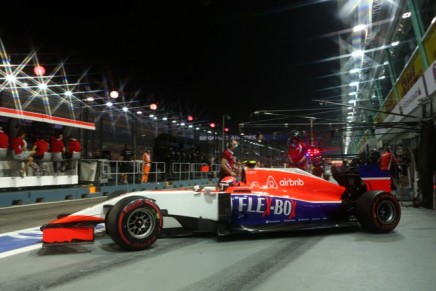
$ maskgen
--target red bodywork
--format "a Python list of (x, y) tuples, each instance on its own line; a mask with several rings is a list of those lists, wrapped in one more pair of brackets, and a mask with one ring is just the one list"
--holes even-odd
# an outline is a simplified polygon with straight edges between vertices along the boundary
[(240, 188), (247, 186), (253, 191), (260, 191), (267, 192), (266, 195), (291, 197), (296, 199), (310, 201), (324, 201), (339, 202), (341, 201), (341, 197), (345, 190), (345, 187), (339, 185), (325, 180), (298, 169), (295, 168), (283, 169), (254, 168), (245, 170), (246, 176), (246, 183), (240, 183)]

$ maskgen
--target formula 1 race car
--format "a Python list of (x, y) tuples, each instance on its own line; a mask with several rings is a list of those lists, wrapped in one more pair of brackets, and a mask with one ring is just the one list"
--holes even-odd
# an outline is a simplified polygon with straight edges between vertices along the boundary
[(243, 232), (253, 233), (336, 227), (356, 225), (367, 231), (377, 233), (386, 233), (395, 229), (401, 218), (401, 208), (395, 196), (380, 187), (380, 181), (387, 181), (388, 177), (361, 177), (354, 175), (343, 175), (345, 184), (330, 182), (296, 168), (286, 168), (280, 169), (247, 167), (242, 173), (240, 181), (226, 176), (220, 183), (219, 187), (209, 187), (179, 190), (158, 190), (127, 193), (107, 200), (94, 206), (72, 214), (62, 216), (42, 226), (43, 238), (43, 247), (65, 244), (90, 243), (94, 242), (94, 227), (104, 222), (108, 234), (121, 248), (131, 251), (143, 250), (149, 247), (161, 236), (176, 229), (180, 229), (194, 233), (214, 233), (220, 236)]

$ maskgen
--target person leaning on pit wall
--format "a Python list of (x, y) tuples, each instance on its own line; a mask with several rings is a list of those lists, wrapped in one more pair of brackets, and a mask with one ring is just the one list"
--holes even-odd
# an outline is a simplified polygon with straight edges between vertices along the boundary
[(47, 140), (46, 140), (42, 137), (37, 136), (34, 145), (33, 149), (35, 150), (35, 154), (33, 156), (34, 160), (39, 167), (40, 167), (41, 173), (42, 175), (46, 170), (43, 166), (42, 162), (41, 161), (44, 157), (45, 153), (49, 151), (49, 148), (50, 146)]
[(34, 144), (35, 153), (33, 157), (35, 160), (36, 161), (41, 160), (44, 156), (45, 153), (49, 151), (49, 143), (42, 137), (38, 137), (40, 136), (36, 137), (36, 141)]
[(74, 153), (80, 153), (81, 151), (81, 144), (79, 140), (72, 136), (71, 136), (67, 139), (69, 140), (67, 148), (65, 153), (65, 157), (67, 160), (66, 166), (68, 170), (71, 170), (75, 169), (76, 165), (76, 161), (72, 161), (70, 160), (73, 156)]
[(81, 146), (80, 141), (76, 139), (77, 138), (71, 136), (71, 137), (67, 138), (69, 139), (68, 147), (65, 153), (65, 157), (68, 159), (72, 158), (74, 152), (81, 152)]
[[(64, 157), (66, 149), (63, 140), (63, 135), (64, 134), (60, 133), (50, 138), (50, 150), (53, 154), (57, 154), (61, 153), (62, 157)], [(62, 169), (62, 162), (53, 162), (53, 166), (55, 171), (55, 175), (57, 175)]]
[(0, 149), (7, 149), (9, 145), (9, 137), (2, 129), (2, 127), (0, 127)]
[(22, 178), (26, 175), (29, 166), (35, 170), (35, 175), (40, 175), (39, 170), (39, 166), (34, 162), (32, 156), (36, 153), (35, 148), (31, 149), (32, 150), (27, 150), (27, 143), (25, 139), (26, 133), (22, 130), (18, 132), (16, 137), (12, 139), (10, 148), (12, 149), (12, 155), (15, 160), (19, 160), (24, 162), (23, 168), (19, 170), (19, 174)]

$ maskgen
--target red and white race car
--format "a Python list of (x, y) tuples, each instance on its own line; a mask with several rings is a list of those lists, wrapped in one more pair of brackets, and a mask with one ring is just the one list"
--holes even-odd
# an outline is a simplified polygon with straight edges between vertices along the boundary
[(209, 187), (180, 190), (161, 190), (126, 193), (72, 214), (62, 216), (42, 226), (44, 247), (62, 244), (90, 243), (94, 241), (94, 229), (97, 224), (104, 223), (108, 234), (121, 248), (131, 251), (143, 250), (149, 247), (165, 232), (173, 231), (179, 228), (194, 233), (211, 232), (221, 236), (239, 232), (249, 232), (254, 233), (359, 225), (366, 231), (378, 233), (386, 233), (395, 229), (401, 218), (401, 208), (396, 198), (386, 189), (373, 190), (389, 177), (345, 177), (358, 181), (349, 185), (339, 185), (298, 169), (292, 168), (275, 169), (271, 168), (246, 168), (242, 173), (241, 182), (231, 177), (224, 178), (219, 187)]

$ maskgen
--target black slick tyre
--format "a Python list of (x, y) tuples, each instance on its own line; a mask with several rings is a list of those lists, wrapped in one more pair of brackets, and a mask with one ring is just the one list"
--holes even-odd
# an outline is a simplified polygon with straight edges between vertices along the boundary
[(160, 209), (152, 200), (144, 198), (143, 196), (131, 196), (122, 199), (114, 205), (108, 214), (106, 225), (107, 231), (115, 243), (116, 243), (122, 248), (129, 251), (137, 251), (146, 249), (156, 241), (160, 234), (163, 224), (163, 218)]
[(119, 196), (127, 193), (129, 191), (125, 190), (119, 190), (115, 191), (111, 193), (107, 196), (106, 200), (109, 200)]
[(386, 233), (395, 229), (400, 221), (401, 215), (401, 207), (396, 198), (391, 193), (380, 191), (371, 191), (361, 194), (363, 195), (356, 200), (356, 215), (361, 226), (367, 231), (375, 233)]

